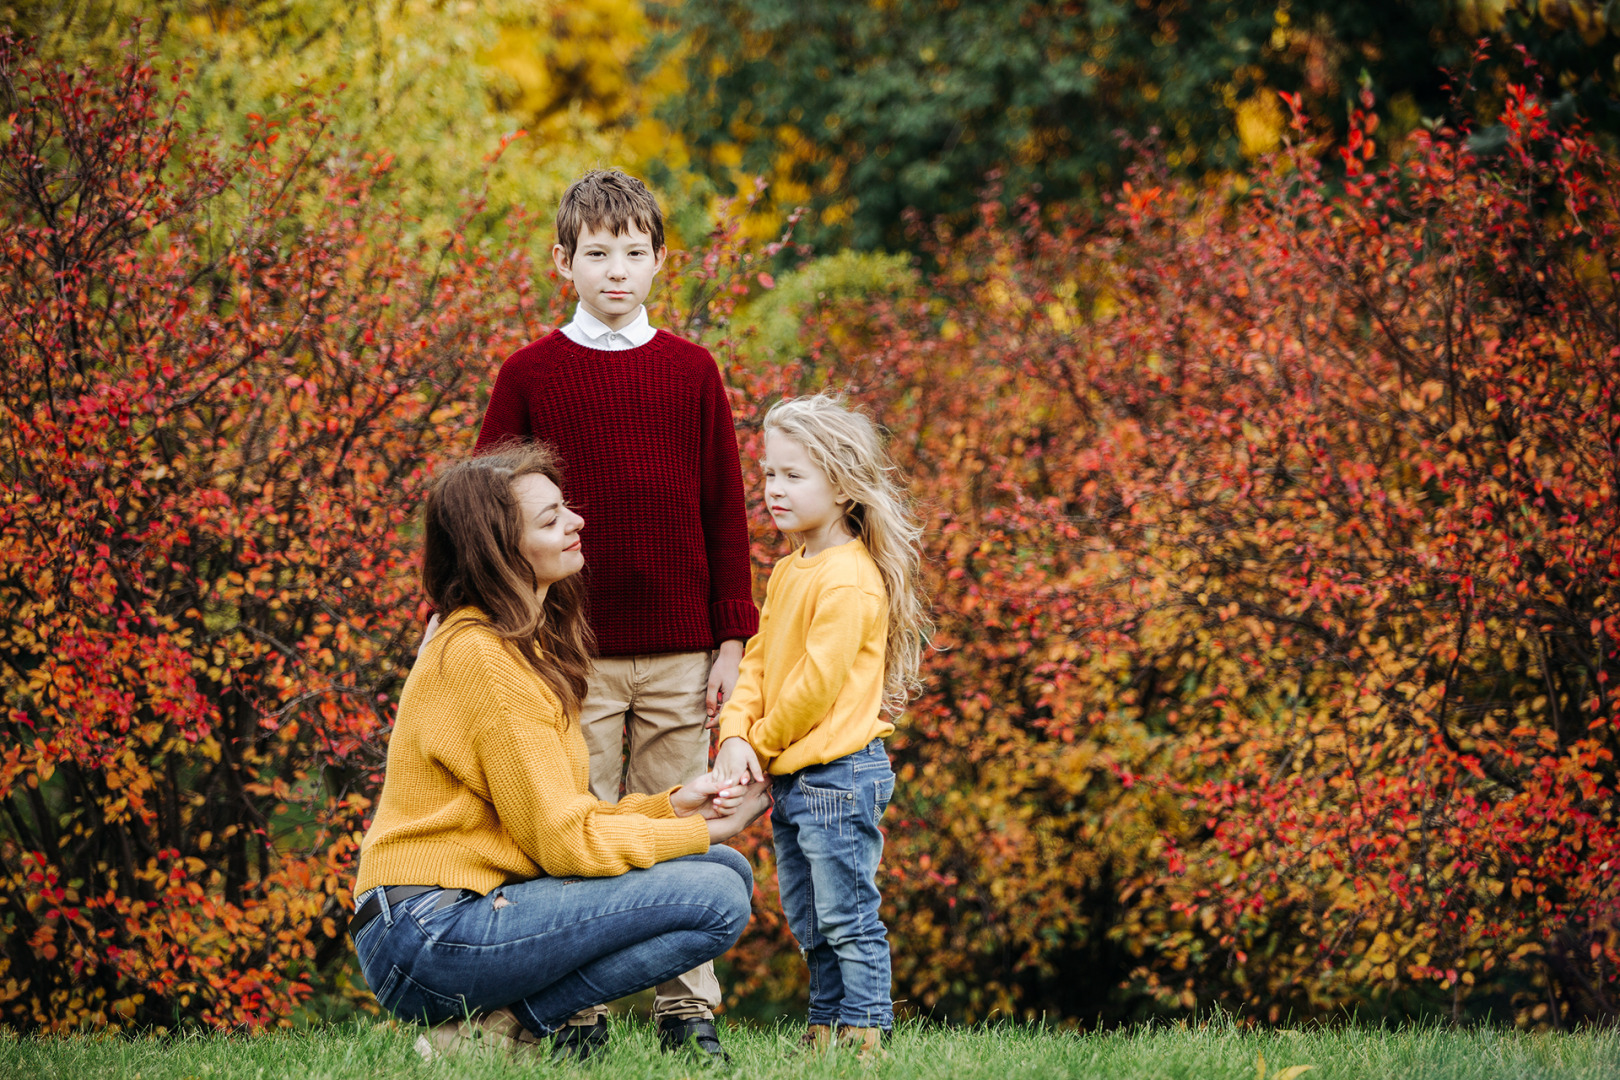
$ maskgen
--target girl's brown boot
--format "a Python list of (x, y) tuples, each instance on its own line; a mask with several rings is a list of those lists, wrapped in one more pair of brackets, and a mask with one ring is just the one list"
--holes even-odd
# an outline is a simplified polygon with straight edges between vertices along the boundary
[(837, 1039), (840, 1049), (854, 1050), (858, 1060), (864, 1063), (872, 1063), (887, 1060), (888, 1054), (883, 1045), (884, 1030), (874, 1027), (858, 1027), (846, 1026), (838, 1028)]

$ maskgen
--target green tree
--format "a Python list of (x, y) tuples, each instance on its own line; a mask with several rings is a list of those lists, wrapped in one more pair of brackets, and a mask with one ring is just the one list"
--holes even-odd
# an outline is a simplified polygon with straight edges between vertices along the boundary
[[(1040, 191), (1044, 200), (1066, 200), (1110, 190), (1126, 156), (1116, 132), (1141, 138), (1157, 127), (1170, 164), (1194, 174), (1231, 169), (1274, 143), (1283, 126), (1276, 91), (1300, 93), (1315, 114), (1345, 118), (1345, 101), (1365, 74), (1408, 129), (1448, 108), (1443, 67), (1462, 68), (1481, 33), (1525, 44), (1563, 88), (1605, 104), (1620, 78), (1612, 63), (1614, 41), (1598, 0), (1551, 5), (1511, 0), (1427, 0), (1397, 5), (1369, 0), (1230, 0), (1220, 4), (1165, 0), (829, 0), (809, 6), (778, 0), (717, 0), (703, 4), (667, 4), (658, 9), (687, 58), (686, 90), (665, 103), (666, 116), (694, 151), (694, 164), (722, 186), (758, 173), (772, 177), (778, 205), (806, 202), (815, 210), (807, 235), (824, 249), (846, 243), (862, 248), (907, 246), (902, 211), (967, 219), (989, 172), (1000, 171), (1010, 192)], [(1601, 122), (1620, 128), (1611, 105)]]

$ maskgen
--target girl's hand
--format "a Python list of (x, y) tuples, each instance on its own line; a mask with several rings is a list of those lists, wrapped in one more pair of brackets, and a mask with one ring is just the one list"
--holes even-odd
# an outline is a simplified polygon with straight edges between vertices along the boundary
[(771, 804), (769, 792), (770, 785), (765, 781), (747, 785), (741, 801), (735, 812), (723, 817), (712, 818), (707, 821), (711, 844), (720, 843), (730, 839), (742, 831), (768, 809)]
[(722, 777), (740, 776), (747, 782), (763, 782), (766, 778), (756, 753), (746, 739), (734, 736), (722, 741), (711, 774)]

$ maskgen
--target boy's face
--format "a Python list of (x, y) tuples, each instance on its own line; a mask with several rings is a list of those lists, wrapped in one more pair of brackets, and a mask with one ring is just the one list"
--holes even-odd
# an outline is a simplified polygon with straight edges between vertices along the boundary
[(632, 322), (651, 289), (653, 279), (664, 263), (666, 252), (664, 248), (653, 249), (650, 235), (632, 223), (624, 234), (614, 235), (605, 229), (588, 227), (582, 230), (572, 257), (558, 244), (553, 247), (554, 262), (564, 278), (573, 282), (585, 309), (611, 329), (618, 330)]

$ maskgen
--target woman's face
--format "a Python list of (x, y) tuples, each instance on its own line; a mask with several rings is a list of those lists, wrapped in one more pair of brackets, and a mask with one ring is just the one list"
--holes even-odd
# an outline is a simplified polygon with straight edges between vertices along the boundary
[(560, 490), (552, 480), (542, 474), (526, 474), (513, 482), (512, 489), (518, 499), (523, 526), (521, 551), (532, 567), (541, 589), (578, 572), (584, 565), (579, 534), (584, 525), (583, 519), (564, 504)]

